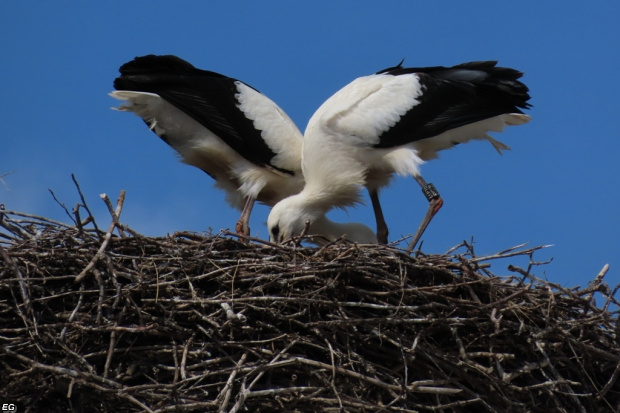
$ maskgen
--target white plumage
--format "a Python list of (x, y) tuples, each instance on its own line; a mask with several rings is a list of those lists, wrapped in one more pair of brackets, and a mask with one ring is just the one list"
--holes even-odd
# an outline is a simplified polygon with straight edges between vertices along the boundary
[(496, 62), (472, 62), (452, 67), (404, 68), (400, 65), (369, 76), (358, 78), (329, 98), (312, 116), (305, 131), (302, 166), (306, 184), (303, 191), (280, 202), (272, 209), (268, 221), (271, 240), (282, 241), (301, 232), (305, 220), (311, 221), (334, 207), (346, 207), (359, 202), (360, 187), (367, 186), (377, 219), (377, 235), (380, 242), (386, 243), (388, 232), (378, 197), (378, 191), (389, 183), (393, 174), (412, 175), (422, 187), (429, 201), (429, 209), (410, 245), (410, 250), (416, 244), (428, 224), (443, 202), (435, 188), (422, 179), (418, 168), (423, 162), (438, 157), (438, 151), (476, 139), (489, 141), (498, 152), (510, 148), (489, 136), (487, 132), (501, 132), (505, 126), (527, 123), (531, 119), (518, 108), (528, 108), (528, 88), (517, 80), (522, 74), (512, 69), (495, 67)]
[[(115, 91), (109, 95), (126, 102), (117, 109), (136, 113), (161, 138), (178, 152), (183, 162), (203, 170), (215, 180), (217, 186), (226, 191), (228, 203), (243, 211), (236, 226), (237, 233), (249, 235), (249, 219), (255, 199), (271, 207), (283, 199), (299, 192), (305, 186), (301, 168), (302, 134), (289, 117), (271, 100), (243, 82), (212, 72), (197, 69), (178, 57), (150, 55), (136, 58), (120, 67), (121, 76), (114, 81)], [(352, 223), (341, 224), (330, 221), (323, 214), (314, 218), (308, 233), (320, 235), (329, 241), (345, 235), (352, 241), (363, 243), (377, 242), (374, 232), (362, 224)], [(318, 236), (313, 242), (320, 243), (326, 241)]]

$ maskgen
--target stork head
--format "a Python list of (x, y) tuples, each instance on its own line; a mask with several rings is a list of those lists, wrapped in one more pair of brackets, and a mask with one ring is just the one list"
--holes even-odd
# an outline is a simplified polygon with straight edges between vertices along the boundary
[(298, 195), (294, 195), (283, 200), (276, 204), (272, 209), (269, 215), (267, 223), (271, 242), (281, 243), (292, 238), (292, 237), (301, 235), (306, 226), (306, 222), (312, 224), (319, 214), (313, 213), (301, 203)]

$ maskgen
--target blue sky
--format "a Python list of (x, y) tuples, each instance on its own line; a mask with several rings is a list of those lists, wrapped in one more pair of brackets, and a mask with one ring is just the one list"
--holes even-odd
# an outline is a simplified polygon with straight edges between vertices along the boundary
[[(473, 235), (477, 254), (486, 255), (524, 242), (555, 245), (535, 255), (541, 261), (553, 258), (552, 263), (536, 269), (536, 275), (567, 286), (586, 285), (607, 262), (612, 266), (606, 278), (611, 285), (619, 282), (620, 204), (620, 127), (619, 117), (620, 3), (616, 1), (578, 2), (458, 2), (454, 1), (216, 2), (113, 1), (109, 2), (4, 2), (0, 3), (1, 90), (0, 97), (0, 177), (0, 203), (11, 209), (65, 221), (69, 220), (48, 192), (48, 187), (71, 209), (79, 199), (70, 177), (74, 172), (100, 225), (106, 227), (110, 218), (98, 194), (106, 193), (115, 201), (121, 189), (128, 191), (121, 221), (146, 235), (162, 235), (179, 230), (203, 231), (234, 227), (239, 212), (230, 209), (205, 173), (180, 163), (172, 151), (135, 116), (109, 110), (118, 103), (107, 95), (122, 63), (144, 54), (175, 54), (201, 68), (216, 71), (245, 81), (276, 101), (303, 130), (311, 115), (330, 95), (355, 78), (397, 64), (403, 57), (409, 66), (451, 65), (473, 60), (493, 60), (525, 72), (523, 80), (531, 89), (532, 122), (494, 136), (513, 148), (500, 157), (487, 142), (473, 142), (442, 153), (441, 158), (422, 166), (422, 175), (439, 189), (445, 204), (423, 237), (425, 253), (441, 253)], [(392, 240), (414, 232), (428, 205), (413, 178), (399, 178), (381, 194)], [(330, 215), (336, 220), (360, 221), (375, 227), (371, 207), (364, 206)], [(259, 206), (253, 212), (251, 227), (255, 235), (266, 237), (267, 207)], [(507, 274), (507, 262), (492, 264), (495, 274)]]

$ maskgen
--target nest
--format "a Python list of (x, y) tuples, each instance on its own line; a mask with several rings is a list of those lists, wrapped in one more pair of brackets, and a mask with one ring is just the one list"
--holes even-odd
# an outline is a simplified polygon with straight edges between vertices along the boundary
[[(585, 289), (570, 289), (538, 279), (532, 272), (534, 248), (521, 247), (478, 258), (468, 242), (444, 255), (407, 254), (393, 247), (352, 245), (343, 240), (320, 249), (240, 239), (225, 233), (205, 235), (184, 232), (157, 238), (141, 236), (119, 222), (121, 199), (115, 210), (106, 198), (113, 219), (107, 232), (97, 227), (83, 202), (72, 211), (73, 224), (69, 225), (17, 212), (1, 211), (0, 254), (0, 401), (15, 403), (19, 411), (101, 411), (334, 412), (610, 412), (620, 408), (620, 352), (616, 293), (603, 282), (606, 269)], [(510, 275), (499, 277), (488, 271), (491, 260), (517, 256), (530, 257), (528, 268), (510, 267)]]

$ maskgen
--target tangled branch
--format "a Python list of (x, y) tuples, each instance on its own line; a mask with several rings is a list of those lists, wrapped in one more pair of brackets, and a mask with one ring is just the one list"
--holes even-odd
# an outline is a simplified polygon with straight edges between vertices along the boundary
[[(73, 226), (14, 211), (0, 210), (0, 329), (1, 399), (17, 403), (20, 408), (69, 410), (77, 405), (88, 411), (205, 411), (222, 412), (259, 411), (359, 411), (412, 412), (485, 411), (489, 412), (614, 411), (620, 404), (617, 286), (612, 290), (604, 281), (606, 267), (587, 288), (572, 289), (541, 280), (531, 271), (539, 265), (532, 256), (543, 247), (520, 246), (487, 256), (475, 256), (471, 243), (465, 242), (443, 255), (408, 254), (392, 247), (355, 245), (342, 241), (321, 249), (276, 245), (251, 238), (239, 241), (226, 232), (206, 235), (183, 232), (164, 237), (144, 237), (119, 222), (123, 196), (114, 209), (108, 199), (111, 222), (105, 234), (94, 226), (90, 212), (86, 221), (79, 217), (80, 203), (74, 210)], [(497, 276), (490, 272), (490, 262), (527, 256), (528, 267), (510, 266), (511, 275)]]

